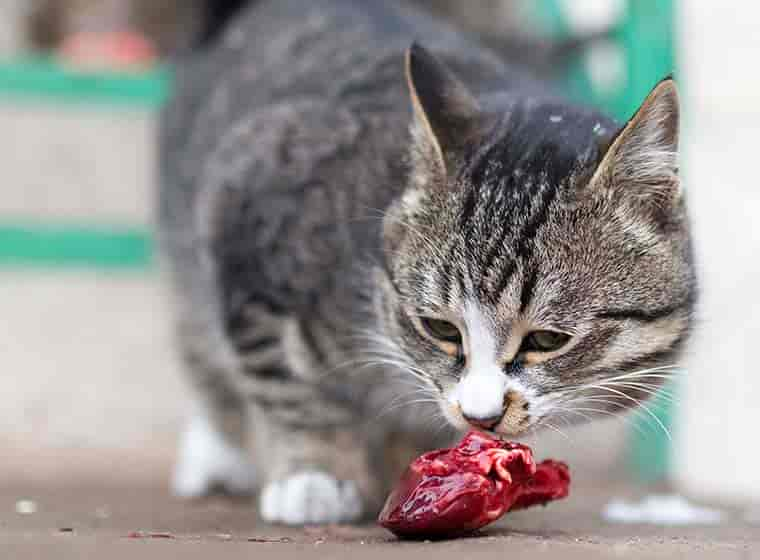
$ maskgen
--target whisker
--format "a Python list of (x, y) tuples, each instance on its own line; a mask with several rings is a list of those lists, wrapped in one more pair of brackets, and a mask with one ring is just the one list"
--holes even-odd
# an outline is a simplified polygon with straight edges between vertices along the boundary
[(683, 370), (676, 364), (672, 364), (639, 370), (609, 377), (602, 377), (590, 383), (575, 387), (570, 387), (571, 390), (579, 390), (600, 382), (608, 382), (622, 380), (651, 378), (658, 379), (671, 379), (676, 377), (681, 374)]
[(661, 398), (671, 403), (676, 403), (677, 400), (671, 392), (661, 388), (654, 387), (650, 385), (628, 382), (618, 382), (610, 385), (604, 384), (602, 385), (606, 386), (628, 388), (638, 390), (656, 398)]
[[(614, 412), (600, 409), (585, 407), (581, 407), (576, 410), (581, 410), (587, 412), (606, 416), (615, 420), (623, 422), (638, 433), (642, 438), (646, 439), (650, 436), (645, 430), (628, 415), (624, 413)], [(635, 415), (638, 411), (634, 409), (630, 410)]]
[(539, 422), (538, 426), (548, 428), (552, 430), (560, 435), (565, 439), (570, 442), (573, 440), (564, 432), (560, 429), (554, 425), (547, 421)]
[[(576, 403), (582, 404), (586, 402), (603, 404), (616, 406), (622, 409), (626, 406), (619, 402), (608, 399), (599, 398), (593, 397), (581, 397), (567, 402), (568, 406), (554, 406), (558, 409), (575, 414), (579, 411), (608, 416), (626, 422), (633, 428), (643, 436), (646, 436), (641, 427), (632, 420), (625, 412), (640, 413), (635, 409), (629, 409), (618, 411), (613, 411), (602, 409), (576, 406)], [(581, 416), (590, 421), (588, 415), (584, 414)]]
[(440, 423), (433, 433), (433, 438), (437, 438), (446, 430), (451, 430), (453, 427), (448, 421), (442, 413), (438, 412), (435, 417)]
[[(633, 421), (629, 414), (640, 415), (644, 414), (640, 409), (628, 407), (623, 403), (616, 400), (622, 397), (614, 394), (608, 396), (592, 395), (581, 395), (563, 400), (552, 405), (552, 411), (556, 409), (576, 414), (579, 409), (585, 412), (595, 413), (619, 419), (625, 422), (639, 433), (643, 437), (648, 437), (648, 435), (639, 424)], [(619, 411), (613, 411), (594, 408), (587, 408), (576, 406), (585, 403), (597, 403), (616, 407), (620, 409)], [(642, 416), (642, 417), (651, 422), (648, 416)], [(584, 413), (585, 419), (590, 419)], [(627, 399), (627, 396), (623, 395), (622, 396)]]
[(655, 415), (649, 407), (638, 399), (610, 387), (601, 386), (597, 386), (598, 389), (614, 393), (634, 403), (644, 411), (656, 422), (670, 442), (672, 442), (672, 436), (667, 428), (657, 415)]
[(421, 394), (428, 395), (432, 394), (429, 388), (417, 386), (408, 384), (416, 388), (409, 392), (399, 394), (390, 401), (387, 406), (391, 406), (402, 399), (416, 395)]
[(683, 370), (674, 370), (679, 366), (673, 365), (671, 366), (664, 366), (631, 372), (607, 378), (605, 378), (605, 381), (613, 381), (634, 378), (656, 378), (669, 379), (677, 376), (681, 374)]
[(381, 418), (391, 412), (400, 408), (407, 406), (424, 403), (437, 404), (438, 400), (434, 398), (427, 398), (425, 399), (416, 399), (408, 401), (397, 403), (393, 406), (390, 407), (385, 410), (375, 418), (376, 420)]

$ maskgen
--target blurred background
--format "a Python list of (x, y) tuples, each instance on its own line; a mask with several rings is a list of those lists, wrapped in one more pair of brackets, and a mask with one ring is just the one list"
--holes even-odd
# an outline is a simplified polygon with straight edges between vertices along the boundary
[[(0, 378), (0, 478), (27, 477), (167, 478), (188, 399), (172, 344), (171, 325), (151, 235), (155, 184), (157, 114), (171, 90), (171, 60), (208, 31), (207, 0), (4, 0), (0, 5), (0, 161), (3, 185), (0, 200), (0, 343), (3, 373)], [(733, 502), (760, 498), (760, 444), (752, 430), (760, 421), (760, 374), (754, 372), (753, 350), (757, 328), (760, 229), (754, 224), (760, 200), (752, 171), (760, 123), (760, 81), (755, 70), (760, 41), (755, 26), (760, 8), (746, 1), (729, 9), (718, 3), (659, 0), (417, 0), (420, 4), (481, 37), (484, 42), (525, 63), (579, 101), (599, 105), (621, 120), (627, 119), (658, 80), (674, 71), (684, 94), (683, 171), (694, 220), (703, 286), (700, 330), (683, 366), (689, 376), (669, 386), (643, 409), (623, 418), (539, 438), (537, 453), (567, 458), (579, 478), (618, 477), (637, 483), (675, 483), (680, 491), (704, 499)]]

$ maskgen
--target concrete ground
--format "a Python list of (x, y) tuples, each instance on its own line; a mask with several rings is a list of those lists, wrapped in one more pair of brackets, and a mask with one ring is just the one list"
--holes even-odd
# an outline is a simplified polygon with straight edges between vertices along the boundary
[(760, 558), (760, 526), (751, 526), (737, 514), (728, 522), (716, 527), (671, 528), (606, 524), (599, 513), (611, 496), (636, 496), (647, 490), (609, 482), (590, 487), (574, 487), (571, 498), (545, 508), (512, 514), (475, 537), (437, 542), (401, 542), (381, 528), (371, 525), (356, 527), (337, 526), (300, 529), (267, 526), (258, 522), (252, 503), (217, 499), (185, 504), (170, 498), (162, 476), (148, 473), (145, 465), (135, 465), (128, 456), (99, 456), (100, 463), (81, 469), (87, 461), (82, 453), (77, 476), (71, 476), (72, 464), (63, 465), (65, 472), (56, 479), (56, 463), (0, 478), (0, 557), (5, 558), (100, 558), (119, 559), (180, 557), (187, 560), (213, 557), (236, 558), (357, 558), (419, 558), (423, 555), (440, 560), (468, 558), (561, 558), (565, 560), (603, 558)]

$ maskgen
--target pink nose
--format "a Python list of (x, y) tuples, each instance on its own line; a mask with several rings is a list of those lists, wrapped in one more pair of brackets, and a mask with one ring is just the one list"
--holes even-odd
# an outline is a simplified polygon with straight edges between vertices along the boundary
[(464, 415), (465, 420), (469, 423), (475, 427), (480, 428), (487, 430), (490, 430), (499, 424), (499, 423), (503, 417), (503, 414), (501, 415), (484, 418), (477, 418), (471, 417)]

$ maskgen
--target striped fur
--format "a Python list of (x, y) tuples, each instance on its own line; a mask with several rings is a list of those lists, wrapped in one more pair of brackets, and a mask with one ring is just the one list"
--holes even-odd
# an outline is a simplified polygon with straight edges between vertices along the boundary
[[(696, 297), (686, 210), (674, 166), (677, 138), (677, 97), (672, 82), (662, 82), (624, 128), (591, 109), (568, 105), (445, 25), (394, 2), (262, 0), (247, 10), (208, 51), (179, 67), (177, 95), (165, 114), (162, 141), (161, 229), (180, 312), (180, 338), (194, 381), (222, 437), (242, 446), (252, 425), (256, 460), (267, 485), (267, 510), (290, 490), (281, 482), (295, 475), (300, 497), (308, 486), (299, 472), (316, 469), (355, 483), (370, 514), (377, 506), (389, 474), (383, 467), (388, 440), (430, 448), (442, 414), (456, 429), (466, 427), (464, 416), (488, 415), (502, 403), (504, 415), (493, 429), (513, 436), (541, 426), (582, 397), (600, 399), (596, 385), (619, 376), (674, 363), (687, 338)], [(535, 330), (557, 330), (571, 336), (564, 348), (542, 355), (520, 353), (521, 341)], [(463, 332), (462, 352), (452, 352), (422, 328), (424, 317), (450, 321)], [(631, 400), (643, 398), (659, 379), (652, 374), (618, 386)], [(413, 36), (423, 40), (436, 55), (416, 46), (404, 56)]]

